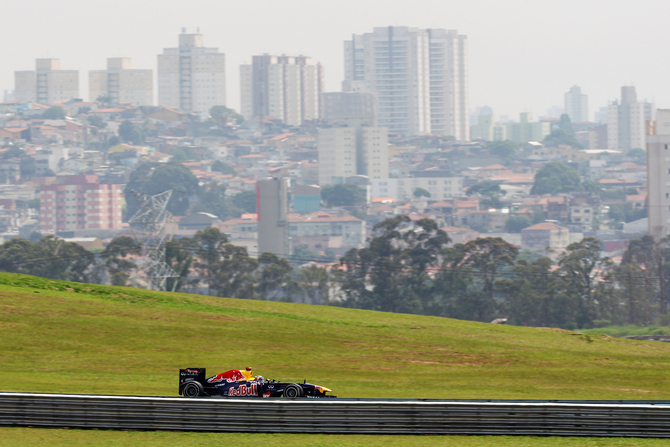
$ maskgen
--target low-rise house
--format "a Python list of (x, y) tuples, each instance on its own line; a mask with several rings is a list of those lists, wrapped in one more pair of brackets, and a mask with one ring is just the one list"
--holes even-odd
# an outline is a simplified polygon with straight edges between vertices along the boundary
[(594, 208), (590, 199), (586, 196), (576, 196), (569, 201), (569, 221), (572, 226), (573, 230), (580, 231), (588, 231), (593, 226), (594, 212)]
[(533, 251), (543, 251), (548, 248), (553, 251), (563, 251), (570, 243), (568, 228), (549, 222), (544, 222), (526, 228), (521, 231), (521, 248)]

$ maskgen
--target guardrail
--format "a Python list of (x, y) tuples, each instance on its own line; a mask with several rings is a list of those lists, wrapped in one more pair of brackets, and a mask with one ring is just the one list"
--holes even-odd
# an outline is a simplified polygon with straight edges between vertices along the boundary
[(339, 399), (255, 399), (152, 397), (15, 393), (0, 393), (0, 426), (58, 427), (139, 430), (179, 430), (183, 431), (361, 434), (456, 434), (479, 435), (525, 435), (633, 437), (670, 437), (670, 401), (522, 401)]

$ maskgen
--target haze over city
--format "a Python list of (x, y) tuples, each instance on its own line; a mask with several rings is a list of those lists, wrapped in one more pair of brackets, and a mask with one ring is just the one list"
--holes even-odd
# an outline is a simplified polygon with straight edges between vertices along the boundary
[(0, 78), (0, 89), (11, 91), (14, 85), (13, 72), (19, 70), (33, 70), (35, 58), (59, 58), (63, 69), (80, 70), (80, 93), (87, 99), (88, 70), (105, 69), (106, 57), (131, 57), (135, 68), (156, 69), (156, 56), (164, 48), (177, 46), (177, 36), (183, 27), (194, 33), (198, 27), (208, 47), (217, 47), (226, 54), (227, 106), (239, 109), (239, 65), (250, 61), (253, 54), (309, 55), (325, 67), (325, 91), (339, 91), (343, 75), (343, 41), (355, 34), (369, 32), (373, 27), (394, 26), (454, 29), (468, 37), (469, 77), (469, 108), (489, 105), (497, 116), (504, 115), (516, 119), (519, 112), (530, 111), (537, 117), (544, 116), (549, 106), (562, 105), (564, 92), (577, 83), (588, 96), (591, 114), (619, 96), (620, 85), (636, 85), (638, 98), (653, 101), (661, 108), (670, 103), (670, 92), (666, 87), (666, 61), (658, 53), (659, 43), (670, 40), (670, 31), (665, 22), (670, 5), (663, 1), (620, 2), (567, 0), (557, 3), (514, 0), (508, 2), (472, 1), (441, 2), (421, 0), (410, 2), (369, 0), (362, 2), (347, 0), (333, 3), (292, 0), (281, 2), (258, 0), (249, 2), (121, 0), (55, 2), (36, 0), (31, 2), (30, 27), (22, 20), (5, 20), (1, 47), (4, 58)]

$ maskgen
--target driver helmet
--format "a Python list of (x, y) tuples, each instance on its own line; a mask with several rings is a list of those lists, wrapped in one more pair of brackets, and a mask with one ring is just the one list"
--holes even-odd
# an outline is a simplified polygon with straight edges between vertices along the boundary
[(255, 380), (261, 383), (264, 383), (264, 377), (262, 376), (257, 376), (256, 375)]

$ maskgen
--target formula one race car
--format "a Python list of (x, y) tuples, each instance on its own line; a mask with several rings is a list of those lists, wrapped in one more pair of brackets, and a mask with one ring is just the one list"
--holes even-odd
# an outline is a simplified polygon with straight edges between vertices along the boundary
[(272, 380), (266, 380), (261, 376), (253, 376), (251, 367), (247, 367), (246, 370), (232, 370), (207, 378), (205, 368), (192, 368), (180, 369), (179, 394), (187, 397), (210, 396), (245, 397), (261, 397), (266, 398), (273, 397), (298, 398), (302, 397), (315, 398), (336, 397), (325, 395), (332, 390), (321, 386), (307, 383), (291, 383)]

